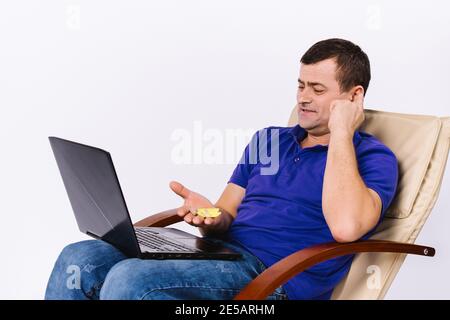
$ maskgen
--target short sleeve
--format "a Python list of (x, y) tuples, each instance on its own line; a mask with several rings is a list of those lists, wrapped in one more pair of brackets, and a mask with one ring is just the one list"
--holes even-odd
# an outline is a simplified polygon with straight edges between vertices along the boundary
[(396, 157), (392, 151), (386, 146), (380, 143), (372, 144), (358, 156), (358, 166), (360, 174), (367, 187), (377, 192), (380, 197), (382, 204), (380, 222), (393, 199), (396, 192), (398, 181), (398, 162)]
[(241, 157), (228, 182), (229, 183), (233, 183), (238, 185), (246, 189), (248, 183), (249, 177), (252, 170), (255, 166), (257, 158), (257, 147), (258, 139), (257, 135), (258, 131), (253, 134), (253, 135), (250, 141), (247, 145)]

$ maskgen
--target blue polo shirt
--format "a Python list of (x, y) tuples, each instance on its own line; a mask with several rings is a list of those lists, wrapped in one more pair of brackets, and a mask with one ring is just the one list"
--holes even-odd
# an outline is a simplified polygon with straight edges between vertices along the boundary
[[(247, 146), (240, 161), (228, 182), (236, 184), (246, 189), (245, 196), (237, 211), (237, 215), (228, 232), (228, 237), (243, 246), (258, 258), (268, 267), (296, 251), (318, 244), (335, 241), (325, 220), (322, 210), (322, 191), (328, 146), (324, 145), (302, 148), (299, 142), (305, 138), (308, 133), (297, 124), (293, 127), (268, 127), (256, 132)], [(382, 213), (379, 224), (395, 194), (398, 177), (398, 162), (392, 151), (373, 136), (356, 130), (353, 141), (360, 174), (367, 187), (377, 192), (382, 200)], [(297, 275), (283, 285), (289, 299), (329, 299), (334, 288), (348, 272), (354, 255), (347, 255), (323, 262)], [(371, 236), (376, 227), (362, 237), (365, 239)]]

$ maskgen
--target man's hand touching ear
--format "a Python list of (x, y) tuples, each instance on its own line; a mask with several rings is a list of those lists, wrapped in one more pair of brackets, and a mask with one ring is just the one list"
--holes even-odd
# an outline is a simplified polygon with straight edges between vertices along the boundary
[(349, 135), (352, 137), (356, 129), (363, 123), (364, 119), (364, 115), (363, 102), (364, 98), (362, 89), (358, 89), (354, 94), (352, 99), (350, 100), (343, 99), (333, 100), (330, 106), (330, 116), (328, 124), (329, 129), (331, 134), (342, 134)]

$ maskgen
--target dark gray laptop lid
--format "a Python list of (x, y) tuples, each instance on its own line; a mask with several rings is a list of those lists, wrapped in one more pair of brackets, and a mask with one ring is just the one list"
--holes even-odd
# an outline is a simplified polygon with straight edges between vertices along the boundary
[(137, 257), (141, 254), (129, 214), (110, 154), (104, 150), (55, 137), (48, 137), (58, 166), (80, 231), (105, 241), (113, 245), (130, 257)]

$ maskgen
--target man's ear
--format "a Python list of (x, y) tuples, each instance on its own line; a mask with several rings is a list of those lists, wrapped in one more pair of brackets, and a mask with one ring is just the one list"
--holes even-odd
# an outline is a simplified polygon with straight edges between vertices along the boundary
[(350, 90), (351, 94), (351, 101), (353, 102), (355, 95), (360, 94), (362, 94), (364, 97), (364, 88), (360, 85), (354, 87)]

